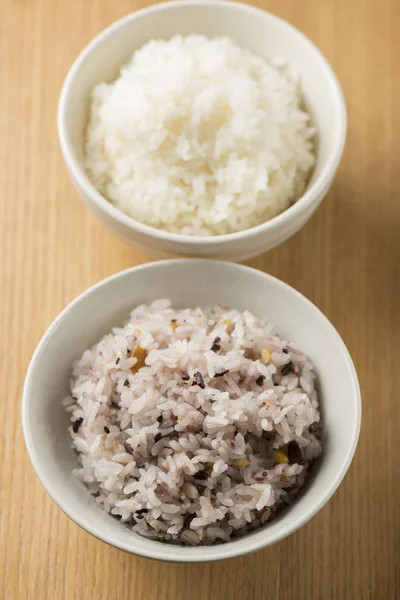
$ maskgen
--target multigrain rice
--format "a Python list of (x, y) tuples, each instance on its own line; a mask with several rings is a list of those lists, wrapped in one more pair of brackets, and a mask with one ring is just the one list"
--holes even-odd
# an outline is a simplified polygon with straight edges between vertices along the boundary
[(86, 350), (73, 369), (71, 396), (64, 401), (71, 420), (70, 433), (81, 464), (75, 473), (96, 497), (96, 502), (141, 535), (169, 542), (194, 545), (224, 542), (261, 526), (274, 516), (277, 510), (292, 501), (306, 479), (311, 464), (321, 452), (317, 395), (314, 387), (315, 375), (310, 362), (297, 346), (278, 337), (270, 326), (248, 313), (221, 307), (174, 310), (168, 300), (158, 300), (151, 305), (135, 308), (126, 326), (115, 328), (90, 350)]

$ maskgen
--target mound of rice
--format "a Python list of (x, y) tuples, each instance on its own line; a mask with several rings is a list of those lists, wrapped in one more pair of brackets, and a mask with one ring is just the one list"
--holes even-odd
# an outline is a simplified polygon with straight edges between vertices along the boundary
[(89, 176), (99, 191), (125, 213), (148, 225), (176, 233), (205, 236), (229, 233), (255, 226), (281, 213), (300, 197), (304, 190), (315, 162), (313, 137), (315, 132), (304, 109), (298, 81), (286, 66), (277, 62), (269, 64), (265, 59), (242, 48), (227, 38), (208, 39), (200, 34), (186, 37), (176, 36), (168, 41), (150, 41), (135, 53), (114, 83), (101, 83), (93, 90), (86, 144), (86, 165)]
[(320, 419), (312, 365), (297, 347), (275, 336), (270, 326), (259, 321), (249, 313), (221, 308), (173, 310), (168, 300), (158, 300), (150, 306), (140, 306), (133, 311), (129, 322), (122, 328), (115, 328), (74, 364), (71, 394), (64, 402), (71, 419), (70, 433), (81, 464), (76, 473), (108, 513), (118, 516), (139, 534), (165, 541), (193, 545), (224, 542), (258, 527), (273, 517), (278, 508), (291, 502), (306, 479), (311, 462), (322, 452), (318, 434)]

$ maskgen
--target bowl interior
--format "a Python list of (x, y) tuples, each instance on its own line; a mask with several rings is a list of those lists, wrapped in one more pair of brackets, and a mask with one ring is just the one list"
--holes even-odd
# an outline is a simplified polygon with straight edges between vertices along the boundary
[(111, 26), (92, 41), (78, 59), (69, 75), (64, 91), (65, 129), (69, 149), (77, 163), (82, 163), (84, 147), (84, 136), (88, 118), (91, 92), (94, 86), (102, 81), (111, 82), (117, 77), (120, 69), (130, 57), (134, 51), (151, 39), (167, 39), (178, 33), (184, 35), (195, 33), (211, 36), (229, 36), (239, 44), (269, 59), (280, 58), (288, 62), (299, 75), (306, 106), (309, 110), (318, 132), (318, 143), (317, 162), (309, 186), (319, 177), (334, 151), (338, 152), (342, 142), (343, 112), (342, 102), (334, 76), (321, 54), (302, 34), (287, 23), (270, 14), (242, 4), (231, 2), (210, 2), (203, 0), (199, 2), (173, 2), (155, 6), (127, 17)]
[[(47, 331), (32, 360), (25, 384), (23, 404), (24, 431), (28, 450), (35, 469), (45, 487), (56, 502), (70, 517), (90, 533), (122, 549), (146, 556), (168, 560), (196, 561), (226, 558), (261, 548), (289, 534), (312, 517), (330, 497), (345, 474), (356, 446), (360, 421), (360, 405), (358, 383), (350, 357), (336, 330), (316, 307), (286, 284), (253, 269), (228, 263), (200, 260), (176, 260), (154, 263), (120, 273), (91, 288), (67, 307)], [(326, 436), (323, 457), (306, 491), (291, 508), (278, 519), (259, 531), (233, 542), (212, 547), (183, 548), (141, 538), (97, 507), (85, 487), (71, 474), (78, 460), (71, 447), (67, 430), (68, 420), (61, 402), (67, 394), (72, 362), (88, 347), (97, 341), (115, 325), (122, 323), (135, 305), (150, 302), (161, 297), (169, 297), (175, 306), (205, 306), (220, 302), (242, 310), (246, 309), (273, 322), (284, 336), (300, 345), (313, 361), (317, 371)]]

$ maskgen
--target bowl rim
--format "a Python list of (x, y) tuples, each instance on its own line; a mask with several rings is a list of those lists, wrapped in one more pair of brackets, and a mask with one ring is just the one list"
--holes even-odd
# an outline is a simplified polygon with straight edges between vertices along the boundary
[[(45, 490), (56, 504), (68, 517), (85, 531), (100, 540), (114, 547), (135, 555), (171, 562), (201, 562), (216, 561), (245, 555), (276, 543), (296, 531), (315, 516), (333, 495), (342, 481), (352, 461), (358, 442), (361, 424), (361, 394), (356, 371), (349, 352), (338, 332), (326, 316), (307, 298), (290, 285), (269, 274), (250, 267), (225, 261), (204, 259), (171, 259), (147, 263), (120, 271), (105, 278), (88, 288), (71, 301), (52, 322), (37, 345), (29, 365), (24, 384), (22, 398), (22, 424), (25, 443), (31, 463)], [(181, 552), (182, 547), (158, 543), (154, 545), (154, 550), (136, 549), (133, 544), (117, 543), (112, 535), (104, 534), (81, 517), (78, 507), (68, 504), (61, 493), (53, 483), (51, 475), (42, 460), (40, 451), (32, 440), (29, 413), (31, 380), (41, 359), (42, 350), (56, 331), (59, 325), (74, 308), (89, 296), (96, 293), (101, 287), (110, 285), (115, 280), (143, 270), (155, 270), (163, 267), (189, 263), (193, 264), (216, 264), (237, 272), (250, 272), (254, 276), (267, 279), (275, 286), (282, 288), (294, 295), (299, 301), (308, 305), (316, 316), (328, 326), (338, 343), (350, 373), (352, 382), (352, 395), (355, 411), (351, 442), (346, 453), (346, 457), (328, 488), (317, 494), (317, 500), (313, 502), (303, 515), (294, 522), (284, 523), (274, 537), (268, 540), (263, 540), (263, 528), (253, 534), (225, 544), (206, 547), (207, 551), (199, 556), (199, 547), (184, 547), (185, 552)]]
[[(246, 240), (248, 238), (277, 230), (290, 223), (311, 207), (317, 198), (323, 195), (327, 184), (334, 175), (343, 154), (347, 129), (347, 115), (345, 101), (340, 84), (331, 66), (318, 47), (298, 29), (285, 20), (265, 10), (233, 0), (171, 0), (161, 4), (156, 4), (133, 12), (114, 22), (96, 35), (83, 49), (73, 63), (68, 72), (63, 84), (58, 104), (57, 127), (60, 147), (70, 174), (84, 194), (88, 198), (111, 219), (118, 222), (118, 224), (146, 237), (169, 243), (190, 245), (197, 248), (202, 247), (212, 248), (217, 245)], [(115, 206), (98, 191), (85, 172), (73, 149), (69, 134), (66, 116), (70, 93), (75, 77), (88, 56), (111, 35), (129, 22), (153, 13), (178, 9), (183, 6), (220, 7), (228, 10), (252, 14), (286, 29), (312, 51), (319, 61), (327, 76), (332, 95), (335, 99), (338, 107), (339, 123), (334, 142), (322, 171), (311, 185), (294, 204), (268, 221), (240, 231), (226, 234), (207, 236), (192, 235), (168, 232), (143, 223), (128, 215)]]

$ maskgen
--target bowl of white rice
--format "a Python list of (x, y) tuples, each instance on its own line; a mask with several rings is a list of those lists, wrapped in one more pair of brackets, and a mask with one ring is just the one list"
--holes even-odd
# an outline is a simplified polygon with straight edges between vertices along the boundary
[(348, 351), (336, 330), (314, 305), (290, 286), (262, 272), (230, 263), (198, 259), (160, 261), (118, 273), (97, 284), (73, 301), (50, 326), (32, 357), (23, 391), (23, 428), (28, 452), (41, 483), (60, 508), (87, 532), (120, 549), (150, 558), (188, 562), (219, 560), (251, 552), (279, 541), (310, 520), (332, 496), (348, 469), (357, 444), (361, 417), (361, 403), (357, 376)]
[(156, 5), (134, 13), (113, 24), (92, 40), (75, 61), (65, 80), (59, 101), (58, 129), (61, 148), (70, 177), (85, 202), (108, 228), (124, 240), (153, 253), (212, 257), (242, 260), (270, 249), (294, 234), (310, 217), (329, 189), (342, 155), (346, 132), (346, 113), (342, 92), (332, 69), (316, 47), (300, 32), (284, 21), (264, 11), (235, 2), (186, 0)]

